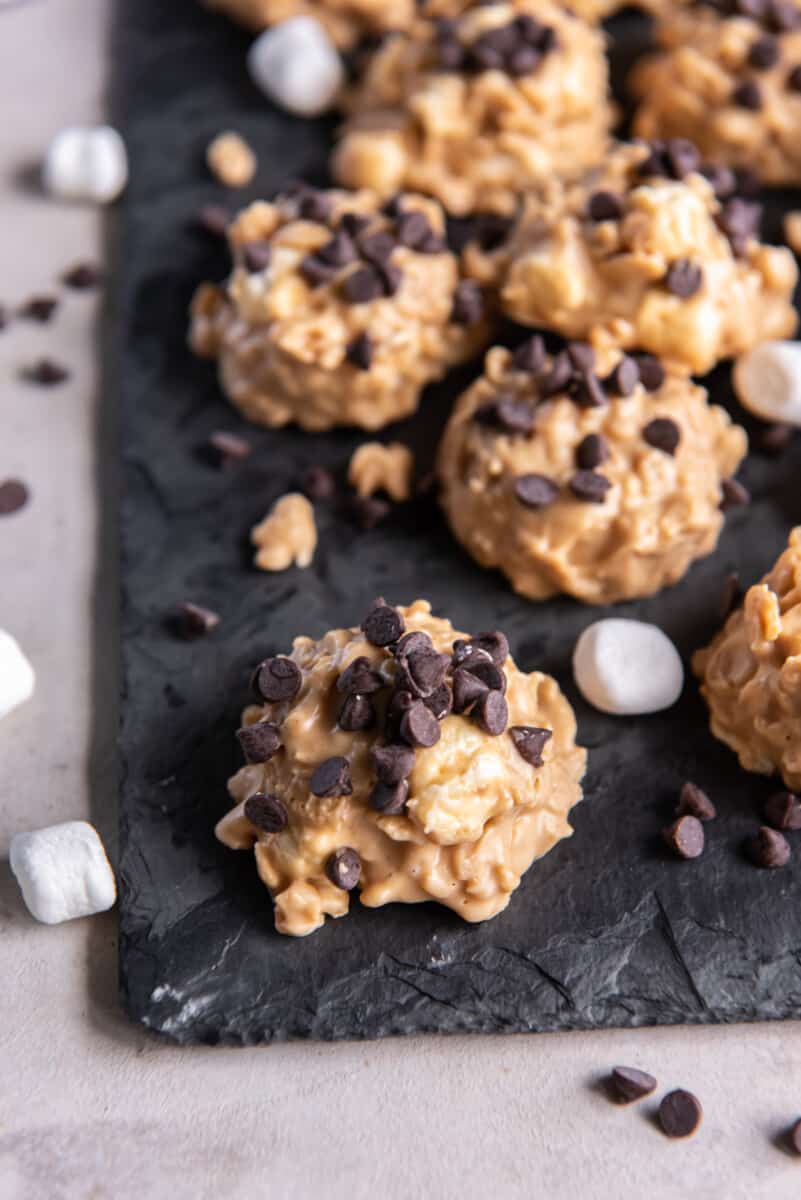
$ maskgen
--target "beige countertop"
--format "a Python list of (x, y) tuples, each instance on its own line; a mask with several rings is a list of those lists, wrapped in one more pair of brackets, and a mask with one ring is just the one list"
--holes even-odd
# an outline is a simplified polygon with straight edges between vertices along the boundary
[[(801, 1163), (776, 1148), (774, 1137), (801, 1112), (801, 1028), (798, 1024), (507, 1037), (430, 1038), (347, 1045), (296, 1044), (244, 1050), (176, 1049), (129, 1025), (117, 1006), (115, 913), (63, 926), (40, 927), (27, 915), (5, 861), (13, 832), (88, 814), (112, 837), (116, 804), (113, 785), (115, 595), (114, 546), (100, 546), (95, 496), (98, 471), (109, 467), (98, 453), (110, 414), (100, 410), (95, 298), (73, 293), (47, 327), (20, 323), (0, 334), (0, 478), (20, 475), (34, 490), (28, 509), (0, 523), (0, 625), (17, 635), (39, 672), (36, 698), (0, 724), (0, 1197), (4, 1200), (196, 1200), (235, 1197), (452, 1198), (611, 1200), (692, 1196), (694, 1200), (787, 1200), (801, 1196)], [(106, 55), (108, 0), (31, 0), (0, 10), (0, 301), (11, 305), (48, 288), (71, 262), (102, 255), (102, 220), (93, 210), (58, 205), (31, 191), (29, 170), (59, 127), (102, 117)], [(670, 1143), (653, 1127), (653, 1103), (622, 1110), (608, 1103), (596, 1083), (601, 1074), (618, 1061), (656, 1073), (663, 1087), (683, 1085), (698, 1093), (706, 1110), (701, 1132), (688, 1143)], [(70, 383), (47, 391), (19, 381), (19, 366), (46, 353), (74, 370)]]

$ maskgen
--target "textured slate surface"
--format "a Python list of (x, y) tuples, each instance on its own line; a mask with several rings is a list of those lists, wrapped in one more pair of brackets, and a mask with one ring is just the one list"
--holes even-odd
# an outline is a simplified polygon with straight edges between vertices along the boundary
[[(758, 872), (743, 858), (742, 847), (771, 783), (739, 772), (734, 758), (711, 738), (693, 682), (669, 714), (623, 722), (591, 711), (572, 688), (568, 659), (577, 633), (600, 613), (563, 599), (537, 606), (513, 597), (500, 576), (480, 571), (452, 542), (434, 507), (419, 503), (399, 509), (379, 531), (359, 534), (335, 511), (320, 509), (321, 545), (313, 569), (268, 576), (250, 570), (245, 532), (308, 463), (324, 462), (341, 470), (358, 438), (346, 433), (326, 437), (248, 430), (257, 450), (249, 462), (226, 473), (208, 466), (196, 452), (212, 429), (245, 429), (221, 399), (210, 365), (194, 361), (184, 346), (188, 298), (199, 279), (222, 277), (226, 261), (190, 224), (198, 205), (219, 197), (201, 167), (203, 146), (222, 127), (240, 128), (259, 150), (262, 171), (252, 196), (298, 174), (322, 180), (330, 124), (303, 124), (268, 110), (242, 74), (246, 38), (186, 0), (131, 0), (121, 7), (114, 53), (127, 78), (121, 99), (132, 163), (120, 304), (124, 558), (124, 715), (122, 729), (121, 984), (131, 1017), (180, 1041), (250, 1042), (292, 1037), (351, 1038), (424, 1031), (511, 1031), (660, 1023), (737, 1021), (798, 1015), (801, 1005), (801, 853), (784, 872)], [(226, 807), (225, 780), (240, 760), (233, 736), (252, 664), (268, 653), (287, 649), (294, 634), (352, 623), (378, 592), (404, 604), (422, 594), (463, 629), (504, 628), (520, 666), (554, 672), (577, 707), (581, 741), (591, 749), (585, 801), (575, 812), (575, 836), (533, 867), (506, 913), (482, 927), (469, 927), (436, 905), (361, 910), (300, 942), (274, 934), (269, 896), (258, 882), (251, 855), (227, 851), (213, 841), (212, 825)], [(741, 476), (754, 493), (752, 508), (731, 514), (720, 548), (679, 586), (651, 600), (615, 610), (661, 623), (686, 656), (712, 633), (722, 581), (733, 568), (749, 583), (766, 568), (801, 515), (799, 443), (778, 462), (753, 455)], [(689, 777), (710, 790), (721, 811), (702, 861), (683, 864), (669, 857), (658, 839), (681, 781)], [(454, 395), (470, 372), (431, 392), (420, 416), (386, 432), (415, 445), (425, 466)], [(221, 611), (222, 627), (208, 640), (189, 645), (173, 639), (163, 625), (166, 610), (187, 597)], [(715, 398), (730, 403), (726, 370), (715, 379)]]

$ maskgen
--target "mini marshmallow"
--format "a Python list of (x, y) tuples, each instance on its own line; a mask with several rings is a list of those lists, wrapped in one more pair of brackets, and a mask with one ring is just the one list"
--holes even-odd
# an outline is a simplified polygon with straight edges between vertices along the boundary
[(100, 838), (93, 826), (84, 821), (72, 821), (27, 833), (16, 834), (11, 840), (10, 865), (20, 887), (26, 905), (34, 917), (42, 923), (53, 924), (105, 911), (113, 906), (117, 897), (115, 879)]
[(576, 684), (586, 700), (602, 712), (619, 715), (638, 715), (657, 712), (672, 706), (681, 694), (684, 676), (682, 661), (672, 641), (655, 625), (628, 619), (604, 619), (593, 624), (583, 631), (576, 644), (573, 656), (573, 668)]
[(124, 189), (128, 176), (128, 166), (125, 145), (119, 133), (109, 125), (65, 128), (55, 136), (48, 149), (43, 168), (43, 182), (49, 192), (58, 198), (107, 204), (116, 199)]
[(34, 670), (14, 638), (4, 631), (0, 629), (0, 720), (17, 707), (33, 696), (35, 684)]
[(750, 412), (764, 420), (801, 426), (801, 341), (775, 341), (760, 344), (737, 360), (733, 374), (734, 387), (740, 403)]
[(317, 116), (329, 109), (346, 80), (343, 63), (333, 43), (320, 23), (312, 17), (303, 15), (291, 18), (276, 25), (262, 33), (251, 45), (247, 59), (248, 70), (255, 85), (276, 103), (292, 113), (307, 117)]

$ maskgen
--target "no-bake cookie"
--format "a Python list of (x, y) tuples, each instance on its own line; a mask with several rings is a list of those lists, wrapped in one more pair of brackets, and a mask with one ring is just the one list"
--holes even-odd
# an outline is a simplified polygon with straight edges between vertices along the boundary
[(384, 208), (370, 192), (318, 191), (305, 188), (272, 203), (256, 202), (239, 215), (228, 230), (234, 265), (226, 286), (201, 285), (193, 298), (190, 341), (197, 353), (217, 358), (222, 388), (244, 417), (275, 428), (294, 420), (306, 430), (325, 430), (338, 425), (356, 425), (371, 431), (415, 411), (422, 387), (482, 348), (487, 334), (482, 293), (475, 283), (461, 278), (457, 260), (444, 243), (444, 216), (438, 203), (416, 195), (398, 195)]
[(760, 206), (736, 194), (737, 181), (730, 170), (705, 168), (691, 143), (677, 139), (668, 143), (619, 145), (603, 165), (572, 184), (555, 183), (531, 194), (507, 241), (489, 254), (472, 244), (464, 256), (469, 271), (488, 282), (498, 282), (503, 310), (522, 324), (541, 327), (603, 347), (645, 350), (678, 367), (700, 373), (766, 339), (788, 337), (795, 329), (797, 317), (791, 301), (798, 268), (787, 248), (765, 246), (759, 239)]
[(801, 790), (801, 540), (801, 526), (791, 531), (788, 546), (762, 581), (747, 590), (742, 606), (734, 611), (708, 647), (694, 654), (693, 668), (701, 680), (701, 692), (709, 708), (711, 732), (735, 751), (744, 769), (766, 775), (780, 773), (786, 786), (794, 792)]
[(276, 929), (299, 937), (348, 912), (351, 891), (359, 887), (364, 906), (437, 900), (471, 922), (486, 920), (504, 909), (531, 863), (572, 832), (566, 817), (580, 798), (586, 755), (575, 743), (575, 716), (554, 679), (537, 671), (526, 675), (515, 666), (502, 633), (461, 636), (447, 620), (433, 617), (426, 601), (397, 609), (378, 601), (359, 628), (332, 630), (319, 640), (297, 637), (290, 657), (270, 658), (257, 669), (253, 683), (260, 702), (246, 709), (239, 737), (247, 762), (228, 784), (235, 806), (218, 824), (217, 835), (229, 848), (254, 850), (258, 872), (274, 899)]
[(333, 159), (334, 176), (348, 187), (369, 187), (387, 197), (403, 187), (433, 195), (455, 216), (476, 211), (510, 213), (515, 210), (519, 193), (534, 181), (576, 172), (601, 159), (612, 119), (603, 34), (550, 0), (504, 0), (473, 7), (456, 17), (421, 18), (409, 33), (390, 36), (373, 56), (360, 83), (344, 101), (351, 115)]
[(512, 352), (496, 346), (487, 353), (484, 375), (461, 397), (446, 428), (439, 454), (441, 501), (455, 535), (482, 566), (501, 568), (517, 592), (536, 600), (564, 591), (586, 602), (600, 604), (650, 595), (681, 578), (694, 560), (714, 550), (722, 525), (722, 485), (737, 469), (747, 450), (746, 435), (721, 408), (707, 404), (706, 393), (682, 374), (668, 374), (654, 357), (610, 355), (602, 365), (587, 344), (572, 344), (552, 358), (537, 335)]
[(693, 140), (705, 156), (722, 163), (755, 171), (765, 183), (796, 185), (801, 183), (801, 3), (783, 0), (702, 0), (696, 3), (666, 5), (657, 28), (657, 39), (664, 49), (635, 67), (629, 83), (640, 103), (634, 121), (634, 132), (646, 138), (683, 136)]

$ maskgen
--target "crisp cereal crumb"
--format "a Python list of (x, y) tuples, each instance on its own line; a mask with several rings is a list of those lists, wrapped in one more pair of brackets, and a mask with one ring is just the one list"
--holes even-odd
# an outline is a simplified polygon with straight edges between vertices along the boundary
[(216, 136), (209, 145), (206, 152), (206, 159), (210, 170), (221, 183), (232, 188), (243, 187), (253, 179), (257, 165), (256, 156), (245, 140), (237, 132), (227, 131)]
[(317, 534), (313, 506), (306, 497), (299, 493), (288, 493), (277, 500), (263, 520), (251, 530), (251, 541), (258, 549), (253, 561), (257, 568), (267, 571), (282, 571), (293, 565), (304, 568), (311, 564), (317, 543)]
[(358, 447), (351, 458), (348, 470), (348, 480), (361, 497), (369, 497), (379, 491), (384, 491), (395, 501), (400, 502), (410, 499), (414, 461), (411, 449), (400, 443), (382, 444), (378, 442), (367, 442)]
[(801, 211), (796, 210), (785, 213), (784, 220), (784, 236), (786, 242), (797, 255), (801, 255)]

